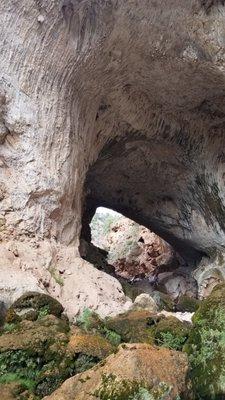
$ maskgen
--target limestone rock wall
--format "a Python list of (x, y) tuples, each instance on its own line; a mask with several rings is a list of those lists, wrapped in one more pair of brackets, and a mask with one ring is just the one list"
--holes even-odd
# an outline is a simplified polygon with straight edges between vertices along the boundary
[[(210, 257), (224, 250), (224, 120), (225, 113), (224, 52), (224, 8), (222, 2), (208, 2), (177, 0), (142, 1), (92, 0), (49, 1), (39, 0), (2, 0), (0, 6), (1, 32), (0, 84), (0, 211), (1, 269), (6, 265), (6, 257), (13, 258), (13, 266), (33, 276), (40, 289), (55, 293), (50, 277), (44, 286), (39, 277), (40, 271), (48, 269), (59, 270), (60, 262), (66, 271), (73, 270), (71, 257), (77, 257), (83, 205), (86, 197), (87, 210), (96, 205), (104, 204), (118, 210), (157, 232), (188, 257), (197, 258), (203, 253)], [(112, 291), (116, 297), (120, 287)], [(17, 248), (10, 251), (11, 244)], [(57, 290), (62, 290), (58, 283)], [(126, 301), (121, 297), (121, 304)]]

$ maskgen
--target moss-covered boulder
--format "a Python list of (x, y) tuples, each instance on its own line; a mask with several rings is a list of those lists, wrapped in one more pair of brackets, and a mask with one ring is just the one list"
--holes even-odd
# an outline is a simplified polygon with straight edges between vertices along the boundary
[(24, 319), (35, 321), (39, 316), (40, 317), (51, 314), (56, 316), (60, 317), (63, 311), (63, 307), (57, 300), (46, 294), (35, 292), (27, 292), (20, 297), (12, 304), (7, 313), (6, 318), (6, 322), (11, 323), (20, 321)]
[(102, 337), (106, 339), (110, 342), (112, 346), (116, 347), (117, 346), (121, 343), (121, 338), (119, 334), (109, 329), (105, 326), (105, 321), (99, 317), (99, 315), (87, 308), (82, 313), (78, 318), (77, 320), (77, 324), (81, 330), (82, 329), (85, 332), (89, 332), (89, 333), (101, 335)]
[(1, 400), (39, 400), (40, 398), (31, 393), (29, 389), (29, 381), (25, 379), (20, 381), (3, 384), (0, 385)]
[(154, 328), (155, 343), (160, 346), (165, 347), (176, 350), (182, 350), (184, 343), (187, 341), (189, 333), (191, 329), (191, 325), (187, 322), (183, 322), (172, 316), (167, 318), (161, 319), (158, 323)]
[[(54, 390), (67, 378), (91, 368), (116, 349), (108, 340), (98, 333), (90, 333), (76, 327), (70, 327), (68, 321), (57, 317), (53, 315), (42, 315), (36, 321), (24, 320), (11, 323), (6, 323), (0, 333), (0, 386), (12, 396), (17, 400), (33, 399), (38, 400), (44, 396), (49, 394)], [(17, 392), (12, 392), (12, 386), (18, 388)]]
[(210, 296), (206, 299), (202, 301), (193, 318), (193, 328), (184, 349), (188, 353), (191, 369), (190, 374), (197, 399), (210, 400), (220, 400), (225, 398), (225, 284), (220, 284), (214, 288)]
[(120, 346), (118, 352), (109, 356), (104, 362), (99, 364), (90, 370), (73, 377), (65, 382), (62, 386), (51, 395), (45, 398), (45, 400), (123, 400), (173, 400), (184, 399), (191, 400), (192, 398), (187, 388), (187, 377), (188, 365), (187, 358), (185, 354), (167, 349), (153, 347), (147, 344), (125, 344)]
[(25, 320), (20, 323), (14, 325), (13, 329), (8, 332), (3, 331), (0, 337), (0, 384), (5, 384), (13, 382), (23, 385), (27, 387), (28, 392), (41, 396), (50, 393), (65, 379), (70, 376), (68, 371), (64, 368), (64, 359), (68, 341), (68, 333), (69, 327), (64, 321), (52, 315), (48, 315), (36, 321), (31, 321)]
[(72, 354), (85, 354), (89, 356), (95, 357), (100, 360), (106, 357), (114, 351), (116, 350), (109, 341), (98, 334), (83, 333), (80, 329), (75, 329), (73, 333), (70, 338), (68, 345), (68, 351)]
[(111, 331), (113, 331), (120, 335), (123, 342), (137, 343), (137, 342), (154, 344), (154, 335), (152, 329), (162, 317), (156, 315), (148, 311), (144, 310), (133, 310), (123, 314), (121, 314), (115, 317), (107, 318), (104, 321), (105, 327)]
[(198, 308), (200, 304), (200, 302), (198, 299), (185, 295), (183, 295), (179, 297), (178, 302), (177, 302), (175, 307), (177, 312), (195, 312)]

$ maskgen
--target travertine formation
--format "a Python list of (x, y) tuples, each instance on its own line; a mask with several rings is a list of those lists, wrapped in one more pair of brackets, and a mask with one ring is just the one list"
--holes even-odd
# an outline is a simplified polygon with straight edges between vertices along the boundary
[[(207, 269), (224, 279), (225, 206), (224, 189), (225, 177), (224, 132), (225, 110), (225, 46), (224, 1), (176, 0), (138, 1), (96, 0), (2, 0), (0, 6), (1, 31), (0, 88), (0, 268), (1, 290), (5, 289), (4, 282), (6, 270), (25, 285), (29, 277), (32, 281), (30, 289), (46, 291), (61, 300), (67, 311), (73, 314), (87, 303), (98, 309), (101, 302), (101, 313), (106, 314), (118, 306), (121, 310), (127, 301), (117, 281), (80, 260), (78, 250), (83, 214), (83, 232), (88, 232), (88, 223), (92, 217), (96, 206), (103, 205), (113, 208), (154, 231), (169, 242), (187, 261), (197, 265), (203, 254), (204, 258), (197, 276), (202, 289)], [(16, 286), (7, 279), (8, 299)], [(106, 300), (104, 308), (101, 294), (114, 301), (110, 306)]]

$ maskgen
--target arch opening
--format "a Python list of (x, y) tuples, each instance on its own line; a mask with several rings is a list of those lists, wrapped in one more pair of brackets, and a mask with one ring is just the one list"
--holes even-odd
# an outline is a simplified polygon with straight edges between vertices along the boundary
[(152, 294), (158, 291), (167, 294), (176, 299), (183, 295), (187, 295), (193, 297), (197, 297), (197, 289), (195, 280), (191, 276), (191, 268), (183, 258), (165, 241), (155, 233), (119, 213), (107, 208), (102, 207), (98, 207), (90, 223), (90, 232), (91, 242), (87, 242), (84, 238), (81, 238), (80, 253), (82, 257), (93, 264), (99, 269), (101, 269), (110, 274), (119, 280), (126, 294), (134, 300), (137, 295), (143, 293)]
[[(202, 150), (207, 148), (207, 136), (200, 142), (196, 143), (196, 138), (189, 132), (178, 131), (164, 124), (156, 131), (135, 131), (127, 125), (120, 135), (113, 138), (104, 145), (96, 160), (90, 167), (86, 176), (85, 189), (85, 201), (84, 205), (81, 236), (87, 243), (91, 243), (91, 234), (90, 223), (98, 207), (105, 207), (121, 214), (125, 217), (148, 229), (170, 245), (183, 261), (183, 272), (186, 282), (191, 280), (194, 288), (197, 282), (192, 278), (204, 259), (208, 263), (212, 262), (219, 249), (223, 247), (221, 229), (217, 230), (221, 212), (221, 200), (219, 196), (219, 189), (215, 190), (215, 177), (210, 171), (212, 165), (205, 161), (211, 155)], [(113, 273), (107, 262), (106, 272)], [(173, 282), (169, 282), (168, 288), (173, 286)]]

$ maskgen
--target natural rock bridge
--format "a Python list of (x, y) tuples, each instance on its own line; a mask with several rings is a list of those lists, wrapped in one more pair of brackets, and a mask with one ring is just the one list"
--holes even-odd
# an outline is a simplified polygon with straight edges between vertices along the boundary
[[(223, 276), (225, 240), (225, 133), (225, 10), (223, 1), (175, 0), (145, 0), (141, 1), (93, 0), (48, 1), (36, 0), (2, 0), (0, 5), (1, 27), (0, 38), (2, 43), (0, 105), (0, 208), (1, 249), (0, 272), (3, 276), (1, 292), (16, 293), (16, 279), (20, 276), (24, 283), (22, 290), (28, 285), (59, 297), (71, 315), (77, 312), (77, 305), (71, 305), (72, 298), (81, 306), (90, 303), (103, 314), (114, 308), (121, 309), (125, 301), (119, 285), (113, 278), (101, 273), (80, 259), (78, 249), (83, 215), (83, 232), (87, 229), (96, 207), (102, 205), (112, 208), (153, 230), (171, 244), (188, 261), (197, 264), (205, 256), (196, 275), (200, 283), (213, 274)], [(95, 284), (98, 276), (102, 284)], [(103, 288), (104, 302), (100, 296)], [(10, 267), (13, 275), (7, 274)]]

